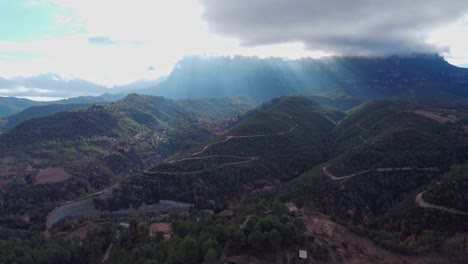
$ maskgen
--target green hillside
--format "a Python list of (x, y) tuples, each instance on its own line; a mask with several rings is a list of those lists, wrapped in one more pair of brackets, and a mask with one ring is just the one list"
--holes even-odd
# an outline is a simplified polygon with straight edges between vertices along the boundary
[[(66, 105), (70, 104), (74, 105), (95, 104), (99, 104), (107, 102), (113, 102), (121, 99), (125, 96), (121, 94), (103, 94), (99, 96), (84, 96), (76, 97), (54, 101), (35, 101), (23, 98), (11, 97), (0, 97), (0, 117), (5, 117), (16, 114), (31, 107), (40, 106), (47, 106), (44, 108), (34, 108), (43, 114), (39, 115), (32, 114), (30, 109), (26, 113), (28, 114), (21, 114), (18, 116), (23, 118), (27, 115), (31, 115), (34, 117), (38, 117), (45, 116), (44, 113), (58, 112), (58, 108), (60, 107), (56, 105)], [(72, 107), (68, 108), (65, 106), (63, 106), (63, 110), (76, 109)], [(14, 126), (9, 126), (6, 128), (10, 128)]]
[(431, 203), (466, 212), (468, 212), (468, 163), (463, 164), (455, 167), (441, 177), (436, 182), (432, 182), (431, 185), (426, 188), (423, 195), (424, 199)]
[(33, 101), (28, 99), (12, 97), (0, 97), (0, 116), (5, 116), (13, 114), (21, 111), (29, 107), (38, 105), (42, 105), (44, 103)]
[[(62, 112), (47, 117), (31, 119), (0, 135), (1, 162), (0, 167), (0, 179), (6, 194), (2, 201), (2, 215), (16, 215), (26, 211), (35, 216), (33, 223), (43, 223), (44, 214), (54, 203), (73, 199), (98, 190), (132, 175), (180, 150), (187, 148), (207, 139), (211, 136), (227, 129), (235, 123), (238, 116), (250, 107), (236, 100), (225, 98), (188, 100), (176, 101), (160, 97), (144, 96), (133, 94), (117, 102), (105, 105), (94, 105), (88, 108)], [(4, 225), (19, 224), (6, 221)]]
[(347, 222), (358, 233), (371, 238), (378, 243), (388, 248), (403, 252), (414, 252), (414, 248), (438, 245), (443, 237), (467, 230), (468, 213), (462, 204), (466, 197), (465, 183), (462, 172), (465, 166), (461, 166), (468, 158), (468, 136), (466, 132), (467, 113), (466, 108), (447, 104), (430, 104), (419, 101), (372, 101), (350, 111), (334, 130), (334, 152), (331, 159), (278, 188), (281, 197), (287, 200), (292, 199), (305, 206), (310, 206)]
[(55, 104), (40, 106), (33, 106), (26, 109), (20, 112), (6, 117), (0, 118), (0, 131), (4, 131), (12, 128), (16, 126), (21, 123), (30, 119), (43, 117), (51, 115), (59, 112), (84, 108), (91, 106), (91, 104)]
[(136, 205), (146, 202), (154, 202), (160, 199), (173, 199), (190, 202), (195, 202), (200, 208), (222, 208), (225, 204), (225, 199), (237, 195), (240, 191), (248, 189), (252, 190), (261, 186), (272, 186), (275, 181), (291, 179), (314, 166), (323, 162), (328, 159), (330, 154), (329, 150), (332, 145), (331, 132), (336, 124), (329, 118), (339, 116), (339, 112), (326, 109), (306, 97), (282, 97), (271, 101), (247, 113), (236, 126), (223, 135), (213, 138), (208, 142), (190, 151), (186, 151), (150, 169), (143, 175), (135, 177), (124, 183), (122, 187), (114, 192), (114, 197), (108, 200), (97, 200), (98, 206), (109, 208), (127, 207), (131, 204)]
[[(369, 238), (382, 247), (404, 254), (411, 254), (440, 247), (447, 237), (467, 230), (468, 214), (466, 207), (466, 163), (468, 159), (468, 107), (461, 103), (417, 99), (371, 100), (345, 113), (316, 102), (313, 97), (299, 96), (278, 97), (251, 110), (238, 99), (219, 98), (176, 101), (160, 97), (130, 95), (118, 102), (65, 112), (27, 121), (1, 135), (2, 157), (0, 180), (4, 183), (1, 189), (2, 211), (0, 222), (5, 227), (42, 230), (46, 212), (50, 212), (59, 202), (73, 200), (113, 185), (106, 193), (88, 197), (85, 208), (104, 214), (122, 209), (132, 209), (166, 200), (189, 203), (199, 210), (208, 209), (222, 217), (248, 210), (250, 217), (262, 217), (272, 211), (279, 215), (286, 213), (280, 202), (294, 202), (299, 208), (327, 215), (360, 236)], [(43, 184), (40, 176), (51, 170), (61, 174), (60, 167), (71, 176), (61, 182)], [(28, 211), (29, 223), (19, 220)], [(70, 219), (61, 229), (76, 220)], [(267, 210), (264, 204), (275, 205)]]
[(468, 112), (464, 105), (423, 100), (374, 100), (352, 109), (346, 114), (318, 104), (309, 97), (292, 97), (276, 98), (248, 112), (240, 118), (239, 123), (222, 136), (213, 137), (206, 143), (187, 151), (181, 152), (123, 183), (110, 197), (94, 199), (95, 207), (115, 210), (119, 208), (136, 207), (144, 203), (154, 203), (161, 199), (170, 199), (193, 203), (198, 209), (209, 208), (218, 211), (234, 205), (242, 207), (242, 201), (254, 201), (279, 198), (284, 202), (291, 201), (302, 207), (322, 212), (333, 217), (361, 236), (367, 237), (385, 248), (410, 255), (419, 249), (437, 247), (448, 236), (467, 230), (468, 214), (463, 203), (466, 198), (463, 168), (450, 169), (468, 160), (468, 143), (466, 129)]

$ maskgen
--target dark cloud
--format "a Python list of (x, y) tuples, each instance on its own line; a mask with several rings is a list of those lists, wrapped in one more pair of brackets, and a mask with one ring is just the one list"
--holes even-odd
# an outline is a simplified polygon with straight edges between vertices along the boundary
[(111, 88), (84, 80), (76, 79), (67, 80), (62, 78), (56, 74), (49, 73), (31, 77), (19, 77), (8, 79), (0, 77), (0, 96), (38, 97), (68, 98), (72, 97), (93, 95), (94, 96), (109, 92), (116, 93), (124, 93), (133, 90), (146, 88), (154, 85), (158, 82), (155, 80), (140, 80), (129, 84), (116, 86), (111, 87)]
[(217, 33), (238, 38), (243, 46), (252, 46), (290, 42), (303, 42), (309, 50), (320, 50), (345, 54), (359, 54), (363, 55), (384, 54), (397, 54), (411, 52), (427, 52), (440, 51), (440, 47), (436, 48), (425, 43), (426, 36), (434, 28), (454, 21), (468, 12), (468, 1), (452, 0), (355, 0), (351, 1), (347, 0), (239, 0), (234, 1), (222, 0), (199, 0), (204, 8), (204, 18), (208, 23), (211, 30)]
[(89, 36), (88, 41), (90, 44), (103, 45), (111, 45), (118, 44), (118, 41), (110, 39), (110, 38), (102, 36), (93, 36), (95, 37), (90, 37)]

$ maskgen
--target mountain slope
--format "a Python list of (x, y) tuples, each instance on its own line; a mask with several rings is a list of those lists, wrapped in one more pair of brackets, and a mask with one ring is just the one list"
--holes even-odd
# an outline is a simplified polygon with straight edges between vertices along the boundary
[(20, 112), (6, 117), (0, 118), (0, 131), (8, 130), (16, 126), (21, 123), (30, 119), (43, 117), (51, 115), (59, 112), (84, 108), (91, 106), (91, 104), (84, 103), (82, 104), (55, 104), (40, 106), (33, 106), (26, 109)]
[(339, 112), (327, 110), (307, 97), (283, 97), (272, 100), (247, 113), (242, 118), (239, 123), (225, 134), (214, 138), (209, 142), (190, 151), (184, 152), (150, 169), (143, 175), (137, 176), (123, 183), (121, 188), (114, 191), (114, 197), (107, 200), (96, 200), (98, 207), (114, 209), (131, 205), (137, 206), (143, 202), (152, 203), (160, 199), (175, 199), (181, 201), (191, 202), (202, 208), (222, 208), (225, 204), (225, 199), (237, 195), (243, 190), (252, 190), (261, 186), (271, 186), (275, 182), (289, 179), (326, 160), (329, 155), (330, 135), (335, 124), (329, 116), (335, 117)]
[[(416, 247), (430, 245), (450, 234), (467, 230), (468, 214), (460, 213), (452, 209), (464, 210), (460, 203), (465, 194), (460, 187), (464, 184), (463, 175), (452, 167), (465, 163), (468, 158), (468, 136), (466, 132), (466, 106), (454, 106), (449, 103), (443, 105), (423, 103), (419, 101), (383, 101), (375, 100), (350, 111), (334, 130), (334, 152), (331, 159), (279, 188), (279, 192), (283, 199), (292, 199), (302, 204), (312, 204), (316, 208), (347, 221), (356, 227), (356, 232), (369, 236), (380, 244), (396, 250), (412, 250)], [(433, 238), (425, 237), (425, 231), (434, 233)], [(449, 170), (455, 170), (447, 176), (442, 176)], [(450, 183), (455, 177), (457, 183)]]
[(15, 114), (28, 108), (34, 106), (41, 106), (63, 104), (87, 104), (98, 103), (113, 102), (123, 98), (126, 95), (120, 94), (115, 95), (111, 94), (104, 94), (99, 96), (83, 96), (66, 99), (59, 100), (55, 101), (35, 101), (27, 99), (12, 97), (0, 97), (0, 116), (7, 116)]
[[(237, 116), (250, 107), (236, 100), (225, 98), (175, 101), (170, 99), (132, 94), (117, 102), (105, 105), (97, 105), (84, 109), (62, 112), (46, 117), (28, 120), (0, 135), (1, 160), (0, 165), (0, 180), (7, 195), (1, 203), (3, 214), (16, 215), (26, 210), (37, 216), (35, 222), (42, 218), (54, 203), (75, 198), (102, 188), (141, 171), (145, 168), (179, 150), (190, 147), (227, 128), (237, 120)], [(14, 201), (27, 198), (27, 202), (19, 204)]]
[(43, 103), (41, 102), (34, 101), (27, 99), (12, 97), (0, 97), (0, 116), (5, 116), (13, 114), (32, 106), (43, 105)]

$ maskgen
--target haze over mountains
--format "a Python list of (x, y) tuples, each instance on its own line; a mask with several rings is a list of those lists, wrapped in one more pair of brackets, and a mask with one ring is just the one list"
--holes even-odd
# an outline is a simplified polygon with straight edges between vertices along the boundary
[[(134, 92), (151, 95), (165, 96), (173, 99), (184, 98), (223, 97), (227, 96), (242, 97), (255, 105), (281, 95), (316, 95), (340, 99), (343, 104), (349, 107), (373, 98), (388, 98), (402, 96), (432, 97), (452, 99), (468, 96), (463, 88), (468, 81), (468, 70), (451, 65), (438, 55), (414, 55), (412, 56), (398, 56), (371, 58), (361, 57), (333, 57), (321, 59), (311, 59), (289, 60), (274, 58), (263, 59), (248, 57), (213, 57), (189, 56), (179, 61), (170, 75), (155, 86), (134, 90)], [(20, 111), (30, 106), (52, 104), (52, 102), (31, 102), (24, 99), (0, 98), (0, 115), (9, 115)], [(53, 103), (89, 103), (114, 101), (121, 98), (128, 93), (125, 89), (109, 89), (109, 92), (118, 93), (114, 96), (105, 95), (96, 97), (79, 97), (75, 99), (57, 101)]]
[(446, 97), (467, 96), (466, 92), (462, 89), (467, 82), (468, 70), (451, 65), (437, 55), (415, 55), (372, 58), (360, 57), (335, 57), (320, 59), (285, 60), (276, 58), (264, 59), (241, 57), (230, 58), (226, 57), (187, 57), (180, 61), (166, 81), (155, 87), (140, 92), (156, 95), (162, 95), (177, 98), (191, 98), (211, 96), (242, 96), (256, 103), (262, 102), (278, 96), (299, 94), (310, 95), (314, 94), (330, 96), (338, 98), (348, 98), (360, 100), (367, 100), (371, 98), (385, 98), (401, 96), (438, 97)]

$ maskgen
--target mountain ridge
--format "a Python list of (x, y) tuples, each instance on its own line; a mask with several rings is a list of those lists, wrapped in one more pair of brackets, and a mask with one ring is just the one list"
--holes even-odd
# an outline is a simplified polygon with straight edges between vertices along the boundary
[(154, 87), (137, 91), (144, 94), (162, 95), (174, 98), (193, 98), (211, 96), (244, 96), (251, 102), (258, 104), (279, 96), (290, 95), (318, 95), (343, 100), (348, 104), (348, 108), (373, 98), (390, 98), (404, 96), (426, 98), (437, 97), (449, 99), (466, 101), (468, 93), (465, 88), (468, 84), (468, 69), (456, 67), (450, 64), (437, 54), (424, 54), (422, 55), (378, 57), (327, 57), (319, 59), (306, 58), (295, 60), (288, 60), (277, 58), (271, 58), (261, 59), (253, 57), (207, 57), (189, 56), (182, 59), (165, 81)]

